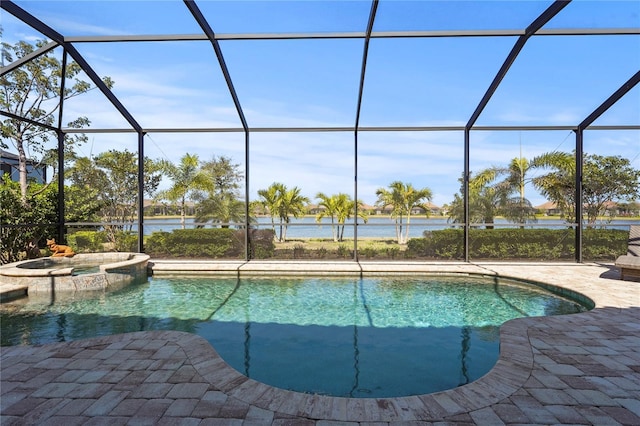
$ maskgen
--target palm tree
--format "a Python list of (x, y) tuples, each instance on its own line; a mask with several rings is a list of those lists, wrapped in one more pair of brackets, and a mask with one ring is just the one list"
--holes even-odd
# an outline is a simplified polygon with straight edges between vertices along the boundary
[(275, 182), (271, 184), (266, 190), (259, 190), (258, 194), (261, 198), (261, 203), (269, 212), (273, 229), (275, 235), (275, 218), (278, 217), (279, 225), (279, 233), (276, 239), (280, 242), (286, 241), (286, 235), (287, 227), (290, 222), (290, 216), (297, 218), (306, 213), (306, 205), (310, 200), (306, 197), (301, 195), (299, 187), (294, 187), (290, 190), (284, 184)]
[[(490, 172), (485, 170), (477, 175), (470, 178), (469, 183), (469, 223), (484, 223), (487, 229), (493, 229), (493, 224), (498, 211), (500, 200), (497, 191), (493, 186), (489, 185), (493, 179)], [(461, 195), (464, 190), (462, 186), (459, 194), (455, 194), (449, 210), (449, 221), (455, 223), (464, 223), (464, 201)], [(461, 178), (459, 180), (462, 184), (465, 180)]]
[[(376, 204), (382, 207), (391, 206), (392, 210), (391, 216), (395, 219), (396, 229), (396, 237), (399, 244), (406, 244), (408, 241), (410, 221), (412, 210), (416, 207), (422, 207), (428, 214), (429, 208), (424, 204), (432, 199), (432, 191), (428, 188), (418, 189), (414, 188), (412, 184), (395, 181), (389, 185), (389, 191), (385, 188), (379, 188), (376, 192), (378, 199)], [(406, 216), (406, 226), (403, 224)]]
[(240, 200), (240, 183), (243, 178), (242, 173), (238, 171), (238, 165), (232, 163), (230, 158), (222, 156), (218, 157), (214, 156), (212, 160), (203, 162), (201, 166), (201, 172), (206, 175), (211, 184), (206, 191), (199, 191), (192, 197), (199, 202), (196, 211), (196, 222), (206, 222), (211, 221), (215, 223), (221, 223), (223, 228), (227, 228), (230, 222), (243, 222), (245, 217), (245, 206), (244, 202)]
[(549, 170), (546, 174), (540, 176), (536, 176), (532, 181), (535, 187), (549, 200), (554, 202), (567, 222), (572, 222), (575, 217), (575, 159), (571, 154), (557, 151), (553, 151), (536, 157), (532, 160), (532, 167)]
[[(331, 218), (331, 223), (332, 237), (334, 242), (343, 241), (345, 222), (352, 217), (355, 212), (356, 203), (347, 194), (341, 193), (336, 195), (328, 196), (320, 192), (315, 196), (322, 201), (318, 204), (326, 208), (317, 214), (316, 221), (320, 222), (323, 217), (328, 216)], [(358, 216), (363, 217), (365, 224), (368, 220), (365, 210), (361, 208), (363, 204), (362, 201), (358, 201)]]
[(162, 191), (158, 194), (158, 198), (165, 198), (172, 202), (179, 202), (181, 220), (180, 221), (182, 229), (185, 229), (186, 207), (186, 202), (197, 190), (207, 190), (212, 188), (212, 182), (207, 176), (199, 167), (199, 159), (197, 154), (192, 154), (186, 153), (181, 159), (177, 166), (170, 162), (164, 162), (163, 167), (164, 173), (173, 181), (172, 185), (168, 190)]
[(546, 198), (556, 203), (557, 207), (563, 212), (567, 221), (571, 222), (575, 216), (575, 157), (571, 154), (564, 152), (554, 151), (535, 157), (532, 161), (532, 167), (549, 170), (546, 174), (533, 178), (533, 184)]
[(331, 221), (331, 228), (332, 238), (334, 242), (338, 242), (338, 236), (337, 229), (335, 224), (336, 216), (338, 212), (338, 196), (334, 195), (328, 196), (322, 192), (316, 193), (316, 198), (320, 199), (319, 206), (325, 208), (316, 215), (316, 222), (320, 223), (323, 217), (330, 217)]
[(520, 156), (512, 159), (507, 168), (502, 168), (496, 169), (497, 176), (502, 175), (507, 175), (504, 180), (496, 184), (496, 188), (501, 198), (500, 205), (502, 212), (507, 220), (519, 223), (536, 222), (535, 211), (531, 204), (525, 197), (526, 174), (531, 169), (531, 165), (526, 158)]
[[(531, 169), (531, 165), (525, 157), (517, 157), (512, 159), (507, 167), (492, 167), (482, 170), (469, 180), (469, 199), (471, 222), (492, 223), (497, 214), (503, 214), (508, 221), (517, 223), (536, 222), (535, 211), (531, 204), (525, 197), (526, 173)], [(505, 176), (503, 180), (498, 180), (501, 176)], [(487, 225), (488, 230), (493, 226)]]
[[(338, 240), (343, 241), (344, 232), (346, 220), (351, 219), (352, 215), (355, 214), (356, 204), (347, 194), (339, 194), (338, 203), (338, 210), (337, 214), (338, 224)], [(363, 219), (364, 223), (368, 223), (368, 215), (362, 206), (364, 205), (362, 201), (358, 199), (357, 204), (358, 216)]]
[(290, 216), (297, 218), (305, 214), (306, 212), (306, 206), (310, 200), (306, 197), (300, 194), (300, 188), (294, 187), (289, 190), (284, 185), (279, 195), (280, 200), (279, 205), (280, 231), (280, 236), (279, 241), (282, 242), (286, 241), (286, 237), (287, 227), (290, 222)]
[(222, 228), (228, 228), (230, 222), (244, 222), (245, 213), (244, 202), (234, 197), (233, 194), (215, 194), (200, 202), (196, 210), (195, 221), (198, 223), (204, 223), (211, 221), (214, 223), (220, 223)]
[(269, 213), (271, 219), (272, 229), (276, 236), (275, 219), (276, 215), (280, 218), (279, 214), (280, 194), (284, 191), (285, 185), (281, 183), (274, 182), (266, 189), (259, 190), (258, 194), (261, 198), (260, 203)]

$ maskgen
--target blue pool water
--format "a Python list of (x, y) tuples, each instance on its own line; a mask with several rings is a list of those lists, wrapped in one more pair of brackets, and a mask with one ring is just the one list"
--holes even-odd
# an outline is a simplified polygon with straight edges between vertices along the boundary
[(499, 348), (499, 326), (511, 318), (576, 313), (587, 309), (573, 301), (559, 297), (537, 286), (517, 282), (478, 277), (380, 278), (342, 278), (248, 279), (182, 278), (156, 278), (117, 292), (69, 296), (57, 295), (54, 301), (32, 299), (5, 305), (0, 309), (1, 345), (38, 344), (135, 331), (166, 329), (196, 333), (208, 340), (228, 363), (247, 376), (274, 386), (297, 391), (349, 397), (384, 397), (422, 394), (452, 388), (477, 379), (489, 371), (497, 360)]

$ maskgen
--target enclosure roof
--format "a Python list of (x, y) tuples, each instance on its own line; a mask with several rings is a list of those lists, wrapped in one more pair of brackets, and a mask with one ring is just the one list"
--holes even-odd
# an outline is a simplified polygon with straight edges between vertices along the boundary
[[(89, 115), (93, 131), (175, 132), (179, 131), (224, 132), (318, 131), (514, 129), (640, 128), (640, 3), (635, 1), (296, 1), (103, 1), (2, 1), (3, 38), (6, 43), (46, 38), (61, 57), (63, 50), (83, 67), (85, 76), (99, 86), (89, 100), (68, 100), (65, 112), (69, 117), (81, 110)], [(23, 61), (4, 65), (3, 74), (23, 65)], [(116, 81), (111, 90), (100, 82), (104, 75)]]

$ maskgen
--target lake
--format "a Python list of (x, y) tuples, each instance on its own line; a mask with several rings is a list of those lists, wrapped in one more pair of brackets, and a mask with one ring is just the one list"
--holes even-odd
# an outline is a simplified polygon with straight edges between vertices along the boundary
[[(292, 218), (287, 230), (287, 239), (306, 238), (321, 238), (330, 239), (332, 235), (330, 218), (323, 218), (320, 224), (316, 222), (315, 217), (306, 216), (298, 219)], [(395, 221), (387, 217), (370, 217), (367, 224), (358, 223), (358, 238), (395, 238)], [(409, 237), (422, 237), (424, 231), (440, 230), (452, 227), (454, 225), (448, 222), (446, 217), (438, 217), (422, 218), (412, 218), (409, 227)], [(159, 231), (169, 232), (181, 228), (179, 219), (155, 218), (145, 218), (144, 229), (144, 234), (149, 235), (154, 232)], [(597, 226), (603, 228), (628, 230), (629, 225), (638, 224), (639, 220), (618, 220), (598, 222)], [(528, 225), (529, 228), (559, 228), (568, 226), (564, 221), (556, 219), (540, 219), (537, 223)], [(271, 217), (259, 217), (253, 227), (259, 229), (271, 229)], [(354, 226), (352, 222), (345, 225), (344, 238), (353, 238), (354, 232)], [(499, 227), (518, 227), (502, 219), (496, 219), (495, 224)], [(193, 218), (186, 218), (186, 228), (192, 228), (194, 222)], [(280, 231), (276, 222), (276, 232)]]

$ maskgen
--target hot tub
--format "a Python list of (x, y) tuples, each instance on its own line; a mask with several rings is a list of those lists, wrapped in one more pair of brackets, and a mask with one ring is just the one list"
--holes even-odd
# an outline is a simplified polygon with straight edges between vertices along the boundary
[(147, 264), (150, 256), (140, 253), (90, 253), (88, 254), (77, 254), (72, 257), (49, 257), (22, 261), (0, 266), (0, 284), (7, 283), (26, 286), (28, 294), (92, 290), (116, 290), (132, 283), (147, 281)]

